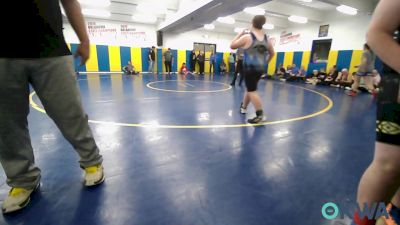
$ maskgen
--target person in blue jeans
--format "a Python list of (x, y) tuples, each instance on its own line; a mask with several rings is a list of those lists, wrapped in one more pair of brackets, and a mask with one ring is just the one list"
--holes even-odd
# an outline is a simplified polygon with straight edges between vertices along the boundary
[[(216, 64), (216, 55), (212, 52), (210, 56), (210, 75), (213, 71), (214, 74), (216, 71), (216, 66), (215, 68)], [(214, 72), (213, 70), (214, 68)]]

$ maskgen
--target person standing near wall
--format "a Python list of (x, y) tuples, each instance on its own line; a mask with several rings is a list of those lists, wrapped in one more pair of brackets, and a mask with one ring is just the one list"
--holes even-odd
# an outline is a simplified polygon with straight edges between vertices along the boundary
[(193, 50), (190, 55), (190, 69), (192, 73), (195, 73), (195, 69), (197, 57), (195, 51), (196, 50)]
[(149, 52), (148, 58), (149, 62), (149, 72), (152, 73), (154, 72), (155, 56), (155, 46), (152, 46), (152, 47)]
[(200, 73), (199, 73), (200, 75), (204, 75), (205, 58), (205, 56), (203, 52), (201, 50), (199, 54), (197, 57), (197, 61), (199, 65), (200, 69)]
[[(0, 53), (0, 161), (7, 177), (7, 184), (12, 187), (2, 205), (2, 213), (9, 213), (24, 208), (30, 201), (30, 196), (39, 186), (41, 178), (41, 170), (36, 166), (28, 128), (29, 98), (30, 84), (40, 99), (46, 112), (52, 119), (65, 137), (80, 156), (80, 166), (85, 170), (85, 186), (91, 186), (98, 185), (104, 181), (104, 176), (101, 156), (88, 123), (88, 117), (83, 109), (74, 70), (74, 60), (64, 39), (60, 1), (34, 0), (36, 1), (10, 1), (0, 15), (0, 21), (1, 27), (10, 33), (2, 38), (7, 44), (2, 47)], [(90, 44), (79, 2), (75, 0), (60, 0), (69, 21), (80, 41), (75, 55), (80, 57), (81, 65), (87, 62), (90, 52), (89, 48)], [(58, 171), (51, 171), (59, 174), (64, 169), (61, 165)], [(66, 160), (59, 156), (56, 161)], [(22, 14), (15, 14), (16, 10)], [(29, 38), (25, 39), (28, 32)]]
[(168, 49), (164, 54), (164, 61), (167, 74), (170, 74), (172, 71), (172, 62), (173, 58), (172, 53), (170, 48), (168, 48)]
[[(211, 75), (213, 71), (215, 74), (216, 66), (215, 68), (216, 64), (216, 55), (214, 53), (213, 51), (210, 56), (210, 73)], [(213, 70), (214, 68), (214, 72)]]
[(235, 71), (235, 59), (233, 53), (230, 53), (228, 60), (229, 64), (229, 71), (230, 73), (234, 73)]
[[(378, 4), (371, 21), (367, 34), (367, 43), (374, 51), (384, 63), (383, 74), (377, 99), (377, 111), (376, 134), (375, 151), (373, 161), (363, 175), (360, 182), (357, 195), (357, 201), (362, 211), (366, 203), (370, 208), (372, 204), (383, 202), (387, 204), (391, 202), (393, 206), (390, 212), (391, 215), (399, 215), (400, 199), (400, 74), (400, 63), (399, 59), (400, 55), (400, 13), (400, 1), (396, 0), (381, 0)], [(356, 225), (375, 225), (377, 221), (366, 218), (360, 218), (360, 214), (356, 213), (354, 217)], [(398, 225), (400, 221), (396, 221)]]
[(236, 55), (237, 57), (235, 71), (232, 82), (231, 81), (231, 86), (235, 86), (236, 81), (238, 74), (240, 74), (240, 78), (239, 85), (240, 87), (244, 78), (243, 70), (243, 66), (244, 50), (240, 48), (240, 49), (237, 50), (237, 54)]

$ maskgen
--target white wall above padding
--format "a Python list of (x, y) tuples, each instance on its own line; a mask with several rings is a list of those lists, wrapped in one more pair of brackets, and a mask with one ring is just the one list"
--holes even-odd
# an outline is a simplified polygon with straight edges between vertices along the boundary
[[(362, 49), (363, 45), (365, 42), (365, 36), (371, 17), (368, 15), (360, 15), (352, 17), (350, 16), (336, 14), (334, 15), (340, 15), (334, 18), (328, 17), (326, 22), (319, 24), (312, 24), (300, 25), (294, 24), (289, 28), (284, 30), (285, 31), (294, 35), (300, 35), (299, 40), (285, 44), (279, 44), (281, 34), (283, 30), (276, 31), (271, 32), (270, 37), (276, 40), (276, 44), (275, 47), (277, 52), (296, 51), (310, 51), (312, 47), (312, 41), (320, 39), (332, 39), (332, 43), (331, 50), (347, 50)], [(329, 32), (327, 37), (318, 38), (319, 26), (329, 24)]]
[[(104, 45), (127, 46), (148, 47), (156, 45), (156, 28), (155, 26), (131, 23), (118, 22), (114, 22), (99, 20), (90, 19), (86, 21), (86, 27), (88, 31), (91, 44)], [(68, 43), (79, 43), (79, 40), (76, 35), (69, 23), (64, 23), (64, 34), (65, 38)]]

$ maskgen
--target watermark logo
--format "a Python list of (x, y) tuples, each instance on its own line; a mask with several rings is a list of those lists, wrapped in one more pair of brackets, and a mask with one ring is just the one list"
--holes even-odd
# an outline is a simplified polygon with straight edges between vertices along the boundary
[[(380, 203), (374, 203), (369, 206), (366, 202), (363, 207), (362, 211), (358, 205), (355, 212), (358, 212), (360, 218), (367, 218), (370, 220), (377, 220), (383, 216), (387, 219), (389, 219), (389, 212), (387, 211), (386, 204), (382, 202)], [(343, 219), (347, 216), (351, 218), (354, 216), (352, 215), (345, 215), (345, 212), (341, 211), (341, 207), (336, 203), (330, 202), (323, 204), (321, 211), (323, 217), (328, 220)], [(355, 225), (354, 221), (352, 225)]]

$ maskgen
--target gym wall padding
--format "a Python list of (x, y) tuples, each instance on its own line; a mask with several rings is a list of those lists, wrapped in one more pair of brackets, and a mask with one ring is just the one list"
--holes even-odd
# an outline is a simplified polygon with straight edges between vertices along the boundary
[[(91, 56), (86, 65), (80, 66), (79, 59), (75, 59), (75, 66), (77, 71), (82, 72), (115, 72), (119, 71), (126, 65), (128, 61), (132, 61), (133, 64), (138, 71), (147, 72), (149, 64), (148, 57), (149, 48), (117, 46), (91, 45), (90, 50)], [(311, 74), (313, 69), (325, 69), (327, 72), (333, 65), (337, 65), (339, 70), (346, 68), (352, 73), (358, 69), (354, 67), (360, 64), (362, 55), (362, 50), (333, 50), (329, 54), (327, 63), (310, 63), (311, 51), (297, 52), (277, 52), (270, 62), (265, 68), (270, 75), (275, 73), (279, 65), (282, 64), (286, 66), (294, 63), (299, 67), (304, 66), (308, 73)], [(183, 62), (186, 62), (188, 68), (190, 68), (190, 50), (171, 50), (174, 57), (173, 66), (173, 71), (177, 72), (180, 68)], [(168, 49), (156, 49), (156, 60), (155, 71), (160, 72), (165, 72), (165, 67), (163, 61), (163, 53)], [(229, 68), (228, 59), (230, 52), (221, 53), (220, 51), (216, 53), (217, 58), (216, 69), (219, 73), (219, 67), (223, 59)], [(71, 42), (68, 46), (73, 54), (76, 52), (78, 45)], [(379, 72), (382, 70), (382, 62), (377, 57), (375, 65)], [(205, 61), (205, 72), (209, 72), (209, 61)], [(198, 63), (196, 67), (198, 72)], [(205, 58), (209, 58), (208, 54)]]

